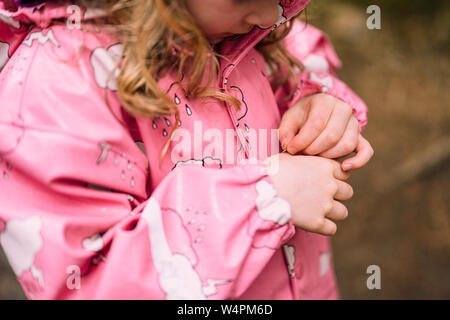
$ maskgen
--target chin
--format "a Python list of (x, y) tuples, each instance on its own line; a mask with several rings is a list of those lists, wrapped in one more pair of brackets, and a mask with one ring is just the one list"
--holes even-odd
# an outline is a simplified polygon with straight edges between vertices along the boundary
[(208, 39), (211, 44), (217, 44), (223, 41), (225, 39), (223, 38), (210, 38)]

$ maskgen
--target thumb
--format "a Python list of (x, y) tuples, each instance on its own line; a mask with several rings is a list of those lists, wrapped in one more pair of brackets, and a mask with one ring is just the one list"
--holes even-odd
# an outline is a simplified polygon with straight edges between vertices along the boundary
[(304, 98), (294, 105), (287, 110), (282, 117), (279, 129), (279, 139), (283, 150), (285, 150), (290, 141), (295, 137), (305, 122), (307, 118), (307, 103)]
[(369, 142), (360, 134), (359, 137), (359, 141), (355, 151), (356, 155), (343, 161), (342, 166), (343, 170), (346, 171), (352, 170), (359, 169), (366, 165), (373, 156), (374, 155), (374, 151)]
[(289, 143), (295, 136), (298, 131), (298, 130), (297, 126), (294, 126), (292, 122), (287, 124), (285, 123), (280, 126), (279, 133), (279, 139), (282, 149), (282, 150), (286, 150)]

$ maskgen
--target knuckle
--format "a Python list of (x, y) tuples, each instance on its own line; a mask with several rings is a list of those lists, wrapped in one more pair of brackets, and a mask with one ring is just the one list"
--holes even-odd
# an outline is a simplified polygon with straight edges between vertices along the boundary
[(325, 135), (325, 139), (331, 143), (334, 144), (339, 141), (339, 137), (340, 138), (338, 134), (339, 134), (337, 129), (332, 129), (330, 130)]
[(334, 182), (330, 182), (327, 187), (327, 192), (328, 190), (331, 195), (335, 195), (338, 191), (338, 187), (337, 183), (333, 181)]
[(316, 99), (317, 99), (322, 103), (334, 103), (334, 102), (336, 98), (331, 95), (323, 93), (316, 95)]
[(307, 155), (311, 156), (316, 154), (316, 153), (312, 148), (308, 148), (303, 151), (306, 155)]
[(341, 170), (340, 167), (340, 163), (334, 160), (330, 159), (325, 159), (323, 160), (327, 160), (328, 164), (328, 167), (331, 173), (335, 173), (333, 172)]
[(353, 114), (353, 110), (351, 106), (348, 104), (344, 102), (343, 103), (342, 101), (341, 106), (346, 114), (350, 115), (349, 116)]
[(324, 213), (328, 213), (333, 209), (333, 205), (332, 201), (327, 201), (323, 203), (323, 209)]
[(311, 96), (311, 98), (310, 102), (311, 106), (320, 106), (321, 102), (323, 102), (324, 94), (320, 93), (319, 93)]
[(323, 218), (319, 218), (321, 219), (317, 219), (314, 224), (314, 228), (313, 226), (314, 231), (318, 232), (323, 230), (325, 225), (325, 219)]
[(283, 138), (287, 136), (290, 130), (290, 129), (284, 126), (283, 126), (278, 129), (278, 134), (279, 138)]
[(354, 141), (348, 140), (344, 140), (342, 143), (342, 148), (344, 152), (349, 153), (355, 150), (356, 148), (356, 143)]
[(278, 127), (278, 132), (279, 136), (280, 136), (286, 133), (288, 130), (286, 123), (282, 121), (280, 124), (279, 129)]
[(322, 128), (323, 130), (325, 124), (324, 123), (323, 118), (322, 120), (319, 116), (319, 118), (315, 118), (312, 122), (311, 124), (314, 130), (318, 131), (322, 131)]

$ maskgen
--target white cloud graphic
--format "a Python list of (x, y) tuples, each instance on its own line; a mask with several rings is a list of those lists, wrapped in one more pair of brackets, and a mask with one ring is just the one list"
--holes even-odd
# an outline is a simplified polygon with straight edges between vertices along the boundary
[(35, 279), (37, 279), (41, 288), (43, 288), (44, 284), (42, 272), (34, 264), (35, 255), (40, 251), (43, 245), (43, 240), (40, 234), (40, 229), (42, 225), (41, 218), (34, 216), (23, 220), (11, 220), (6, 223), (4, 229), (0, 234), (0, 243), (4, 250), (10, 264), (17, 277), (20, 278), (25, 271), (29, 270)]
[(9, 60), (9, 51), (10, 47), (8, 43), (2, 42), (0, 40), (0, 72)]
[(186, 165), (197, 165), (209, 168), (214, 168), (218, 169), (222, 168), (222, 160), (220, 159), (209, 156), (207, 156), (200, 160), (195, 159), (191, 159), (178, 161), (175, 165), (172, 170), (181, 166)]
[(316, 72), (325, 72), (323, 73), (329, 72), (329, 64), (327, 60), (323, 57), (318, 55), (312, 54), (311, 54), (305, 58), (302, 62), (305, 67), (306, 70)]
[(228, 283), (228, 280), (219, 280), (207, 279), (208, 286), (203, 287), (202, 280), (190, 261), (186, 256), (178, 253), (173, 254), (170, 248), (165, 233), (162, 218), (161, 209), (158, 202), (154, 198), (150, 198), (141, 216), (148, 224), (151, 249), (154, 264), (159, 274), (159, 282), (163, 290), (166, 294), (166, 299), (171, 300), (204, 300), (209, 295), (216, 294), (216, 285)]
[(278, 197), (275, 189), (273, 185), (265, 180), (262, 180), (256, 183), (256, 187), (258, 195), (256, 199), (256, 204), (259, 215), (262, 219), (271, 221), (280, 225), (288, 223), (291, 217), (291, 212), (289, 203), (285, 200)]
[(329, 252), (325, 252), (320, 254), (320, 276), (324, 276), (328, 271), (330, 267), (330, 263), (331, 255)]
[(122, 55), (122, 50), (123, 46), (119, 43), (111, 46), (107, 49), (102, 48), (98, 48), (94, 50), (90, 58), (91, 64), (94, 70), (95, 79), (98, 85), (102, 88), (107, 88), (113, 91), (117, 91), (117, 79), (120, 73), (120, 71), (117, 65)]
[(29, 35), (27, 39), (23, 41), (23, 45), (24, 44), (30, 47), (31, 47), (34, 41), (37, 40), (41, 45), (46, 43), (49, 41), (54, 45), (57, 47), (60, 47), (60, 45), (58, 41), (57, 41), (55, 37), (52, 29), (51, 29), (46, 32), (45, 36), (42, 31), (34, 32)]
[(291, 277), (295, 277), (295, 269), (294, 271), (296, 258), (295, 255), (295, 247), (291, 245), (283, 245), (283, 248), (285, 253), (286, 261), (288, 265), (288, 270)]
[(103, 242), (102, 236), (99, 234), (94, 234), (94, 235), (88, 238), (86, 238), (82, 241), (82, 245), (85, 250), (98, 252), (98, 251), (102, 250), (104, 245)]
[(310, 80), (322, 84), (322, 92), (324, 92), (324, 93), (330, 90), (333, 86), (333, 81), (331, 77), (329, 76), (323, 78), (319, 78), (314, 72), (311, 72), (310, 75)]

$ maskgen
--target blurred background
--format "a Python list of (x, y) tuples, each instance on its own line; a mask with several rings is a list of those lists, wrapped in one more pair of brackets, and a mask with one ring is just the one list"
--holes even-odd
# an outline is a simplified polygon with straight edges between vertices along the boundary
[[(371, 142), (376, 154), (369, 165), (353, 174), (350, 181), (355, 190), (355, 196), (349, 203), (349, 219), (338, 224), (338, 233), (332, 240), (336, 274), (343, 299), (450, 299), (450, 92), (449, 87), (450, 65), (450, 0), (386, 0), (382, 1), (368, 0), (313, 0), (308, 10), (308, 22), (326, 31), (343, 63), (339, 76), (362, 97), (369, 107), (369, 123), (363, 135)], [(381, 290), (367, 290), (366, 281), (369, 276), (365, 271), (369, 265), (379, 265), (381, 272)], [(381, 30), (369, 30), (366, 25), (368, 6), (374, 4), (381, 8)]]
[[(313, 0), (308, 9), (308, 22), (322, 29), (327, 33), (343, 63), (338, 75), (364, 99), (369, 107), (369, 123), (364, 134), (375, 150), (375, 156), (368, 166), (354, 173), (350, 181), (355, 190), (355, 196), (348, 204), (350, 215), (347, 220), (338, 224), (338, 234), (332, 238), (335, 269), (342, 299), (450, 299), (450, 93), (449, 86), (450, 64), (449, 56), (450, 4), (449, 0)], [(24, 295), (0, 249), (0, 299), (25, 299)], [(369, 16), (366, 12), (368, 5), (378, 5), (381, 9), (381, 30), (369, 30), (365, 24)], [(381, 289), (369, 290), (365, 284), (369, 275), (365, 272), (370, 265), (379, 265), (381, 273)]]

